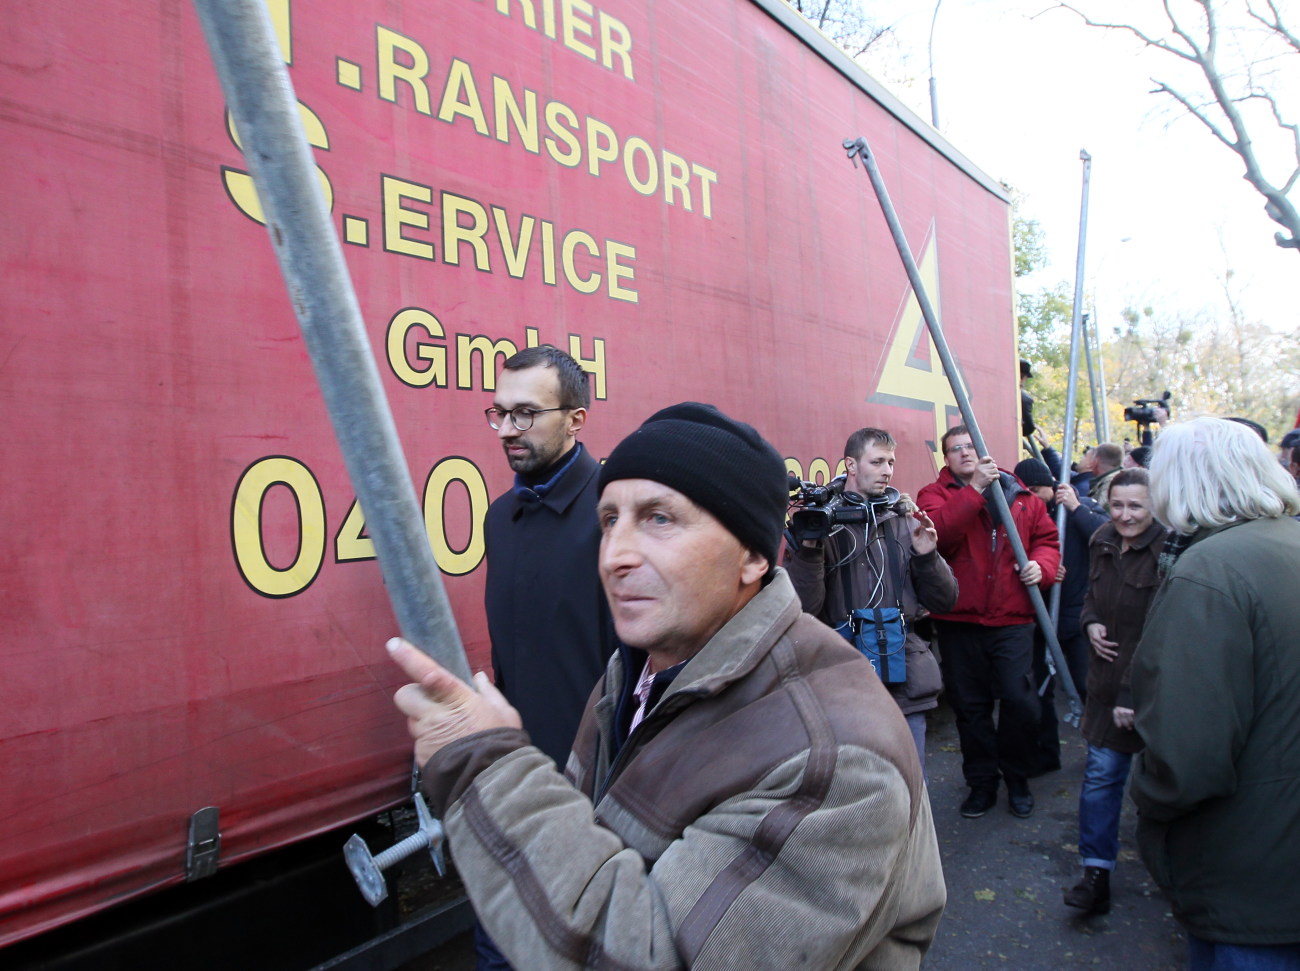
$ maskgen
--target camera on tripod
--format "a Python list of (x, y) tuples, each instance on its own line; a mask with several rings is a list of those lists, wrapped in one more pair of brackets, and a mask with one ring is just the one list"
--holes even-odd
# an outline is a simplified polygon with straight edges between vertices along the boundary
[(858, 493), (846, 490), (846, 476), (840, 475), (824, 486), (800, 480), (791, 474), (788, 479), (791, 502), (800, 505), (791, 515), (791, 527), (794, 534), (800, 541), (825, 539), (837, 525), (849, 523), (864, 523), (869, 521), (871, 512), (868, 501)]
[[(1145, 426), (1167, 420), (1171, 415), (1170, 399), (1171, 394), (1167, 389), (1160, 398), (1140, 399), (1134, 399), (1134, 406), (1126, 407), (1124, 411), (1124, 420), (1134, 422), (1141, 426)], [(1163, 420), (1156, 412), (1157, 407), (1162, 409), (1165, 413)]]

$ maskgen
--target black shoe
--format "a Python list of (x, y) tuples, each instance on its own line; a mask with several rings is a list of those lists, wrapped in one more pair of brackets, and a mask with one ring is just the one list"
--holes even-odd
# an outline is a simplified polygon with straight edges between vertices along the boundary
[(1068, 906), (1081, 909), (1087, 914), (1104, 914), (1109, 912), (1110, 906), (1109, 870), (1101, 867), (1087, 866), (1084, 870), (1083, 876), (1078, 884), (1064, 893), (1064, 903)]
[(980, 788), (973, 788), (961, 805), (960, 810), (961, 815), (966, 818), (977, 818), (982, 816), (997, 803), (997, 789)]
[(1009, 811), (1018, 818), (1027, 818), (1034, 812), (1034, 798), (1029, 789), (1027, 781), (1023, 780), (1011, 781), (1007, 781)]

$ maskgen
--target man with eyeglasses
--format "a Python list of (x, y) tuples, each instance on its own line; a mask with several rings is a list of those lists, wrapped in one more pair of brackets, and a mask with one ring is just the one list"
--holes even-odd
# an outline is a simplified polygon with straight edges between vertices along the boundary
[[(936, 481), (920, 490), (916, 502), (930, 517), (938, 534), (938, 552), (953, 568), (960, 594), (951, 611), (934, 616), (947, 696), (955, 714), (963, 758), (963, 774), (971, 791), (959, 810), (967, 819), (980, 817), (996, 804), (999, 781), (1006, 781), (1010, 813), (1023, 819), (1033, 812), (1034, 802), (1028, 784), (1038, 732), (1039, 704), (1032, 678), (1034, 611), (1027, 587), (1053, 583), (1061, 560), (1056, 529), (1044, 506), (1012, 473), (1001, 471), (991, 456), (977, 456), (969, 430), (963, 424), (947, 430), (941, 441), (945, 465)], [(1024, 569), (1019, 569), (1006, 534), (985, 491), (990, 487), (1002, 489), (1029, 560)], [(997, 724), (994, 720), (994, 702), (999, 703)]]
[[(616, 644), (611, 615), (598, 576), (599, 529), (596, 515), (598, 462), (577, 439), (586, 422), (590, 400), (588, 375), (572, 357), (551, 345), (523, 349), (505, 361), (497, 380), (492, 406), (485, 411), (489, 426), (495, 430), (515, 479), (511, 489), (493, 501), (486, 516), (485, 533), (487, 564), (485, 599), (495, 684), (519, 713), (533, 744), (563, 769), (588, 698)], [(479, 971), (510, 967), (481, 932), (476, 941)]]

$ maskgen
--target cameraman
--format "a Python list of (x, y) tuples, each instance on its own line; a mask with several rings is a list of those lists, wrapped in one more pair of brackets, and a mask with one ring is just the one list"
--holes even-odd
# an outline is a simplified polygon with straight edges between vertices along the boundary
[(845, 445), (845, 495), (856, 493), (867, 506), (867, 522), (842, 522), (823, 538), (810, 538), (794, 532), (794, 543), (788, 544), (785, 565), (805, 611), (842, 631), (853, 609), (899, 606), (907, 624), (905, 648), (906, 682), (887, 685), (909, 724), (924, 771), (926, 722), (924, 711), (936, 707), (942, 681), (939, 665), (926, 642), (913, 631), (924, 609), (949, 611), (957, 600), (957, 584), (950, 567), (936, 552), (937, 535), (929, 518), (889, 486), (894, 472), (896, 442), (886, 430), (864, 427), (852, 434)]

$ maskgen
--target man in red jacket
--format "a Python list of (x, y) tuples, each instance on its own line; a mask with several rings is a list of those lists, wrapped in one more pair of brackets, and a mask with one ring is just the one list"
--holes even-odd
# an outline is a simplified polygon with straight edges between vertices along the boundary
[[(947, 431), (941, 440), (945, 464), (937, 480), (918, 492), (918, 505), (929, 515), (938, 533), (938, 552), (950, 564), (958, 581), (959, 597), (952, 611), (934, 616), (949, 701), (956, 716), (963, 757), (963, 774), (971, 791), (960, 808), (966, 818), (982, 817), (996, 802), (999, 778), (1006, 780), (1010, 812), (1021, 818), (1031, 815), (1034, 804), (1027, 781), (1037, 730), (1039, 706), (1032, 675), (1033, 607), (1026, 587), (1052, 583), (1060, 561), (1058, 534), (1042, 502), (988, 456), (977, 457), (969, 430), (962, 424)], [(1002, 487), (1029, 560), (1024, 569), (1018, 569), (1004, 526), (997, 522), (992, 502), (984, 494), (987, 487)], [(1001, 703), (995, 727), (994, 702)]]

